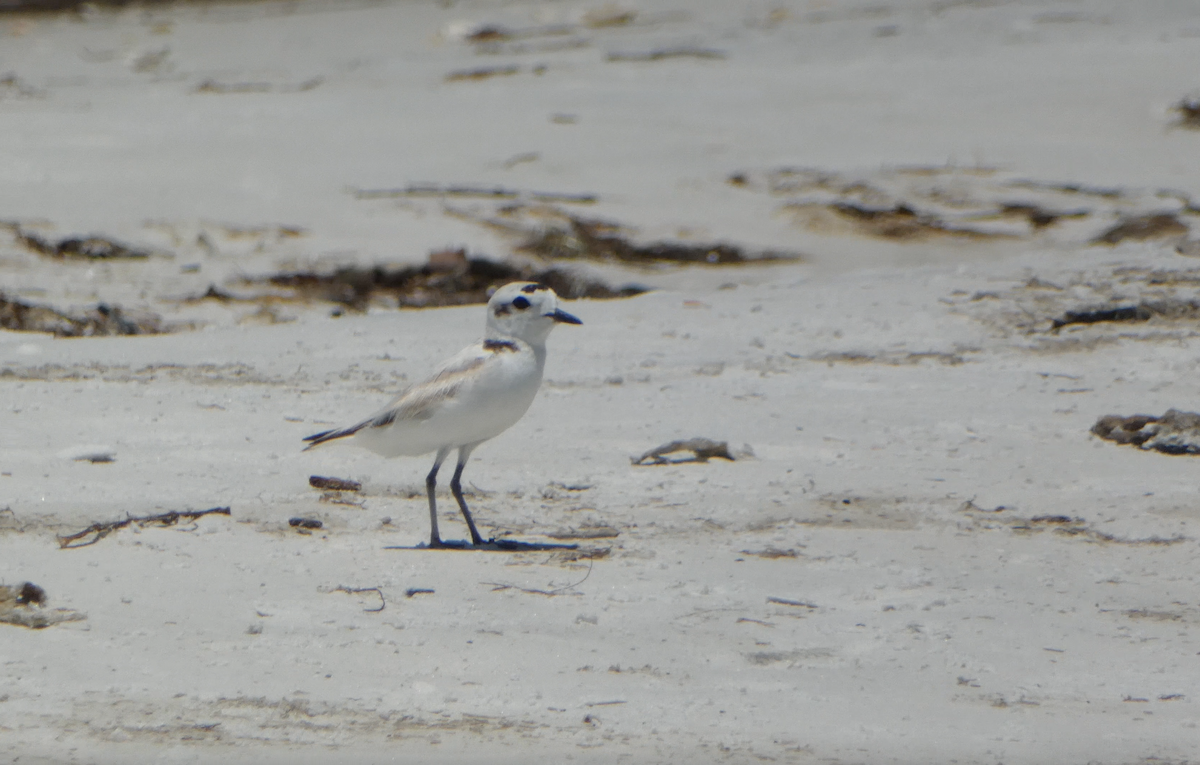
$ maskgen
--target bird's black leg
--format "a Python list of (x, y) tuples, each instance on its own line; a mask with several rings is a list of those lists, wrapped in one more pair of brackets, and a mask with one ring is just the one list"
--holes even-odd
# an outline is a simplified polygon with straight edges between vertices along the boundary
[(440, 537), (438, 527), (435, 492), (437, 476), (440, 466), (448, 454), (449, 449), (441, 449), (437, 453), (433, 467), (426, 479), (426, 484), (430, 514), (431, 524), (430, 548), (440, 548), (445, 546)]
[(460, 479), (466, 462), (474, 445), (460, 447), (458, 460), (455, 472), (450, 483), (450, 487), (469, 528), (473, 545), (479, 546), (486, 543), (477, 530), (462, 494)]

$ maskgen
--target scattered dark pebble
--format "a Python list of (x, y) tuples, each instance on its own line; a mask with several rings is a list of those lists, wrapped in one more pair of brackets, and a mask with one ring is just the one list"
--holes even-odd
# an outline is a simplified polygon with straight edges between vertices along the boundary
[(314, 488), (336, 491), (349, 491), (356, 492), (361, 491), (362, 487), (361, 483), (352, 480), (312, 475), (309, 479), (310, 486)]
[(300, 529), (319, 529), (323, 527), (323, 523), (319, 519), (294, 517), (288, 520), (289, 526)]

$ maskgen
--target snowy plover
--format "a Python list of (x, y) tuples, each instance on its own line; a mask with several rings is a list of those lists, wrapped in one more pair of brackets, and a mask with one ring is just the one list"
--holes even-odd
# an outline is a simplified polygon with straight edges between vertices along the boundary
[(408, 389), (379, 412), (350, 427), (326, 431), (305, 438), (310, 448), (335, 439), (354, 437), (355, 443), (386, 457), (415, 456), (436, 451), (434, 464), (426, 479), (431, 526), (430, 547), (446, 547), (439, 535), (435, 496), (436, 479), (439, 468), (452, 449), (458, 448), (457, 466), (449, 485), (469, 528), (473, 546), (487, 543), (479, 535), (462, 494), (460, 480), (468, 456), (479, 444), (500, 434), (518, 421), (531, 405), (542, 379), (546, 353), (545, 340), (556, 323), (581, 324), (581, 320), (559, 309), (555, 291), (538, 283), (516, 282), (500, 287), (488, 301), (485, 338), (444, 362), (430, 378)]

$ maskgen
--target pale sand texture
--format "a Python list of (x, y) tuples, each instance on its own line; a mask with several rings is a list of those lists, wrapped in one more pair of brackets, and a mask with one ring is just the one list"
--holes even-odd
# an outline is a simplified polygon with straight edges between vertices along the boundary
[[(1192, 2), (642, 2), (627, 25), (597, 26), (613, 9), (578, 3), (317, 3), (214, 5), (0, 19), (0, 156), (0, 217), (51, 240), (91, 232), (162, 252), (146, 261), (61, 263), (0, 240), (0, 287), (11, 297), (78, 310), (103, 300), (205, 326), (165, 336), (71, 339), (0, 330), (0, 511), (0, 583), (36, 582), (57, 607), (88, 615), (39, 631), (0, 623), (0, 758), (28, 762), (505, 762), (1180, 763), (1200, 757), (1196, 460), (1097, 441), (1088, 430), (1100, 415), (1200, 410), (1196, 301), (1200, 261), (1175, 251), (1181, 237), (1088, 245), (1123, 216), (1164, 211), (1194, 229), (1200, 185), (1200, 133), (1175, 126), (1171, 106), (1200, 87), (1200, 11)], [(399, 312), (381, 305), (332, 320), (328, 304), (281, 303), (256, 317), (257, 303), (176, 302), (239, 276), (352, 263), (417, 263), (447, 244), (503, 258), (515, 241), (468, 218), (495, 218), (512, 199), (357, 199), (350, 191), (423, 183), (599, 195), (598, 204), (558, 208), (630, 226), (639, 241), (683, 239), (806, 253), (804, 263), (719, 269), (581, 267), (610, 280), (662, 287), (637, 299), (567, 303), (585, 323), (551, 335), (545, 385), (524, 421), (476, 452), (464, 478), (481, 532), (539, 542), (561, 532), (608, 556), (393, 550), (427, 538), (423, 478), (432, 458), (387, 461), (345, 446), (300, 453), (300, 437), (368, 413), (482, 332), (481, 307)], [(54, 536), (126, 516), (230, 506), (231, 512), (168, 528), (123, 528), (90, 546), (60, 551)], [(636, 468), (629, 459), (664, 442), (696, 436), (727, 440), (739, 460)], [(1050, 327), (1067, 310), (1152, 301), (1180, 309), (1147, 321)], [(903, 203), (923, 216), (902, 241), (829, 205), (848, 203), (882, 211)], [(363, 481), (353, 504), (330, 503), (306, 483), (313, 473)], [(464, 38), (487, 24), (519, 32), (490, 53)], [(1012, 204), (1074, 215), (1036, 228)], [(516, 74), (446, 81), (450, 73), (514, 65)], [(656, 50), (704, 54), (649, 61), (606, 60)], [(325, 529), (303, 536), (286, 524), (293, 516), (319, 517)], [(442, 534), (466, 534), (447, 491)]]

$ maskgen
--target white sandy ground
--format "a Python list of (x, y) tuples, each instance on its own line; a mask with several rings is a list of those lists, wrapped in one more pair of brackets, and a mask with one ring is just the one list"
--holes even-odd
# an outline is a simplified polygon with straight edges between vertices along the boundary
[[(0, 18), (0, 68), (21, 83), (0, 91), (0, 217), (51, 238), (93, 232), (164, 251), (146, 263), (60, 264), (0, 242), (0, 287), (23, 300), (79, 309), (100, 300), (208, 323), (202, 330), (153, 337), (73, 339), (0, 331), (0, 582), (32, 581), (88, 619), (36, 631), (0, 624), (0, 756), (14, 762), (495, 762), (1186, 763), (1200, 758), (1196, 461), (1098, 442), (1087, 431), (1100, 415), (1200, 409), (1195, 319), (1048, 329), (1065, 310), (1113, 301), (1195, 296), (1200, 263), (1163, 242), (1089, 247), (1085, 241), (1126, 212), (1176, 211), (1200, 190), (1200, 133), (1171, 127), (1170, 105), (1200, 85), (1200, 13), (1192, 3), (646, 2), (630, 26), (592, 28), (581, 22), (603, 6), (574, 3), (285, 3)], [(510, 243), (442, 207), (491, 216), (496, 206), (473, 200), (357, 200), (345, 190), (421, 182), (599, 194), (600, 203), (577, 211), (634, 226), (643, 239), (682, 238), (805, 251), (804, 264), (750, 268), (600, 272), (664, 288), (631, 300), (569, 304), (585, 323), (552, 334), (544, 389), (522, 423), (476, 452), (465, 477), (482, 532), (524, 539), (610, 527), (618, 536), (579, 541), (606, 556), (393, 550), (425, 540), (424, 459), (386, 461), (347, 446), (300, 453), (300, 437), (366, 413), (482, 330), (480, 307), (329, 316), (329, 306), (283, 304), (273, 324), (245, 320), (255, 306), (171, 302), (242, 273), (353, 262), (416, 263), (448, 243), (501, 257)], [(810, 166), (951, 211), (998, 195), (1090, 210), (1084, 219), (988, 242), (942, 237), (902, 244), (813, 227), (764, 179), (782, 166)], [(752, 446), (753, 459), (634, 468), (629, 458), (666, 441), (700, 435)], [(224, 505), (233, 512), (170, 528), (125, 528), (88, 547), (60, 551), (54, 536), (126, 516)], [(573, 24), (565, 35), (527, 35), (488, 55), (462, 39), (485, 23), (521, 30)], [(683, 46), (723, 51), (725, 58), (609, 63), (604, 54)], [(355, 505), (329, 503), (306, 484), (312, 473), (364, 481)], [(1120, 194), (1018, 191), (1020, 179), (1121, 190)], [(518, 75), (445, 83), (451, 71), (513, 64)], [(254, 93), (195, 93), (204, 81), (256, 84)], [(291, 516), (319, 517), (326, 528), (306, 537), (286, 525)], [(443, 534), (466, 533), (445, 496)], [(110, 464), (74, 461), (83, 452), (112, 452)]]

